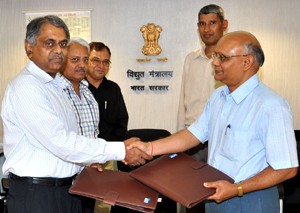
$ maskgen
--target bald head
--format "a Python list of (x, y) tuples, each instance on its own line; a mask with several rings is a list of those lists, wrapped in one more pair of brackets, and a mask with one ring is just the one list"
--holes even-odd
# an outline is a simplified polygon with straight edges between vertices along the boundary
[(264, 54), (264, 53), (259, 42), (255, 36), (248, 32), (244, 31), (234, 31), (236, 32), (232, 32), (225, 35), (219, 40), (218, 44), (226, 43), (231, 46), (231, 49), (235, 49), (235, 50), (239, 49), (243, 51), (245, 55), (246, 54), (250, 54), (254, 56), (255, 60), (256, 63), (259, 67), (263, 65), (265, 59)]
[(225, 35), (219, 40), (216, 46), (214, 54), (212, 63), (215, 71), (215, 79), (222, 82), (228, 86), (230, 92), (232, 92), (250, 78), (258, 72), (260, 66), (262, 66), (264, 62), (264, 54), (262, 49), (257, 39), (250, 33), (242, 31), (235, 31), (237, 32), (232, 32)]

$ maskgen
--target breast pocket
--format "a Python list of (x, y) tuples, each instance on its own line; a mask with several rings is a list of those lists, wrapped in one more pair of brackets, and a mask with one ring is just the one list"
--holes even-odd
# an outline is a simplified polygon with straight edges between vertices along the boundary
[(223, 142), (221, 142), (220, 151), (222, 155), (229, 159), (233, 161), (237, 160), (240, 161), (245, 158), (248, 158), (244, 155), (246, 155), (250, 148), (249, 146), (251, 142), (251, 137), (247, 131), (238, 131), (240, 130), (235, 131), (231, 129), (230, 130), (230, 131), (227, 129)]

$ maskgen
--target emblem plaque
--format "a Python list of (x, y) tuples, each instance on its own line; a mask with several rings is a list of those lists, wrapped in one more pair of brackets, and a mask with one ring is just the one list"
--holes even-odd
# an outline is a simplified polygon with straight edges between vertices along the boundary
[(158, 40), (162, 31), (162, 27), (153, 23), (148, 23), (148, 24), (141, 27), (140, 30), (144, 39), (145, 43), (142, 49), (142, 53), (145, 55), (158, 55), (160, 54), (162, 50), (158, 43)]

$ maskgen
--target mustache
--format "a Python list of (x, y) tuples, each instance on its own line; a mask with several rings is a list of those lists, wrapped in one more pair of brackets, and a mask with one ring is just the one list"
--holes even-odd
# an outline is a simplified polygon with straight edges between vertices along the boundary
[(86, 71), (88, 70), (83, 67), (79, 67), (75, 70), (79, 71), (88, 72)]
[(50, 61), (52, 59), (59, 59), (64, 60), (64, 58), (65, 58), (63, 54), (59, 54), (55, 53), (53, 55), (52, 53), (49, 57)]

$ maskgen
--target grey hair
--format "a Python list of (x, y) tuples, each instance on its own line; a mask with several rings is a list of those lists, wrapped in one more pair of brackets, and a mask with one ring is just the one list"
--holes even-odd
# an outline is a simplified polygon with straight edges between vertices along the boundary
[(244, 45), (244, 49), (246, 54), (250, 54), (254, 56), (256, 62), (260, 67), (264, 64), (265, 58), (264, 53), (260, 45), (254, 44), (250, 42), (246, 42)]
[(40, 33), (40, 29), (43, 24), (48, 23), (49, 23), (56, 27), (61, 28), (64, 30), (68, 41), (70, 40), (70, 35), (69, 30), (67, 26), (62, 19), (61, 19), (57, 16), (52, 15), (48, 15), (43, 17), (38, 17), (30, 21), (30, 22), (27, 26), (26, 36), (25, 41), (32, 45), (33, 46), (35, 45), (37, 41), (37, 37), (38, 37)]
[(70, 46), (72, 44), (79, 44), (87, 48), (88, 52), (89, 55), (90, 51), (90, 48), (89, 43), (85, 40), (79, 37), (72, 37), (69, 42), (68, 46)]
[(198, 14), (198, 19), (199, 19), (201, 14), (205, 14), (206, 15), (212, 13), (216, 14), (220, 20), (222, 24), (225, 18), (224, 13), (224, 12), (223, 8), (219, 6), (214, 4), (210, 4), (210, 5), (205, 6), (202, 8), (200, 10)]

